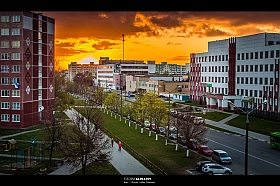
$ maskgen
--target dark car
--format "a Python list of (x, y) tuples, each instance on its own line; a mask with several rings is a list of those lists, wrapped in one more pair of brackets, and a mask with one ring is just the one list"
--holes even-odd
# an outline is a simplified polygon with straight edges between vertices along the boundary
[(202, 168), (202, 167), (204, 164), (213, 163), (213, 162), (209, 160), (204, 160), (206, 161), (201, 161), (197, 162), (197, 163), (195, 167), (196, 171), (197, 171), (201, 172)]
[(190, 139), (190, 145), (191, 146), (187, 147), (193, 150), (196, 150), (198, 145), (200, 145), (200, 141), (199, 143), (198, 141), (194, 139)]

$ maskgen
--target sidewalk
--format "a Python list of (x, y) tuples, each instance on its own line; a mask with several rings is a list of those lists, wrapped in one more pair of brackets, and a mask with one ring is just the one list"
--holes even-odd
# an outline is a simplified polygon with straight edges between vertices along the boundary
[[(118, 171), (121, 175), (153, 175), (153, 173), (148, 169), (144, 166), (137, 160), (124, 149), (122, 147), (122, 151), (118, 151), (118, 145), (115, 141), (113, 146), (112, 149), (112, 158), (110, 162)], [(61, 167), (54, 171), (48, 174), (49, 175), (70, 175), (77, 171), (78, 170), (82, 168), (78, 166), (75, 170), (71, 170), (69, 165), (65, 164), (64, 163)], [(75, 110), (68, 110), (64, 113), (71, 119), (73, 119), (73, 111)]]

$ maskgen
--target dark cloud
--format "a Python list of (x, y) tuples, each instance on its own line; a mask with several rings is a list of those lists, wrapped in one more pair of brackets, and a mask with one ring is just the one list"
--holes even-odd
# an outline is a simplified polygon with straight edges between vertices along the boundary
[(92, 47), (93, 48), (96, 50), (102, 50), (111, 49), (114, 47), (111, 47), (119, 44), (108, 42), (110, 41), (102, 41), (100, 42), (96, 43), (98, 44), (93, 44)]
[(151, 23), (155, 24), (161, 27), (168, 28), (174, 28), (180, 26), (184, 25), (183, 24), (183, 22), (177, 17), (174, 16), (174, 18), (172, 15), (168, 15), (164, 17), (158, 17), (160, 18), (154, 17), (150, 18)]
[[(268, 12), (264, 11), (256, 12), (250, 11), (246, 12), (232, 11), (225, 12), (219, 11), (207, 11), (203, 12), (197, 11), (193, 12), (189, 11), (161, 12), (137, 12), (123, 11), (99, 12), (95, 11), (89, 12), (67, 12), (54, 12), (41, 12), (45, 15), (55, 19), (56, 27), (56, 39), (62, 39), (84, 37), (99, 40), (121, 40), (122, 34), (124, 34), (129, 37), (133, 36), (138, 37), (142, 36), (149, 37), (156, 37), (163, 36), (166, 30), (172, 29), (181, 35), (185, 33), (185, 37), (195, 36), (202, 37), (229, 36), (236, 35), (241, 32), (244, 34), (254, 34), (248, 29), (243, 29), (247, 27), (266, 25), (278, 29), (280, 28), (280, 12)], [(200, 26), (204, 24), (208, 26), (206, 27)], [(264, 31), (260, 28), (261, 31)]]
[(184, 61), (188, 62), (190, 58), (188, 57), (190, 56), (176, 56), (168, 60), (173, 61)]
[(178, 43), (168, 42), (167, 45), (181, 45), (181, 43)]
[(56, 47), (74, 47), (75, 45), (75, 43), (66, 42), (62, 42), (56, 41)]

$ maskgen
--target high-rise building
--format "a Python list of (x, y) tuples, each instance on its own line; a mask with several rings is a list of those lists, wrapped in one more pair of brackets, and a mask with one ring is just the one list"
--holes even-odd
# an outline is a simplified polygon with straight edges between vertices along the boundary
[(54, 76), (54, 49), (55, 27), (55, 20), (52, 18), (44, 16), (40, 13), (36, 13), (25, 11), (17, 11), (13, 12), (5, 11), (0, 13), (0, 27), (1, 31), (0, 38), (0, 65), (1, 69), (0, 74), (0, 128), (26, 128), (38, 124), (42, 119), (43, 111), (53, 111), (55, 97), (54, 90), (55, 85)]

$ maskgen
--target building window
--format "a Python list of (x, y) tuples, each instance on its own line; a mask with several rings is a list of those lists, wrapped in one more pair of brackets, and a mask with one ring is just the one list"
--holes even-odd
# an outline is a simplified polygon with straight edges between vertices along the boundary
[(11, 29), (12, 35), (20, 35), (20, 28), (13, 28)]
[(257, 92), (259, 91), (255, 90), (254, 91), (254, 97), (258, 97)]
[(237, 60), (240, 60), (240, 54), (237, 54)]
[(280, 57), (280, 50), (276, 50), (276, 58)]
[(8, 73), (9, 71), (9, 66), (7, 65), (2, 65), (1, 68), (1, 72), (4, 73)]
[(42, 40), (42, 33), (40, 32), (38, 32), (38, 40)]
[(18, 102), (12, 102), (12, 110), (20, 110), (20, 103)]
[(254, 71), (253, 66), (254, 65), (250, 65), (250, 72), (253, 72)]
[(9, 16), (1, 16), (1, 22), (9, 22)]
[(12, 60), (20, 60), (20, 53), (12, 53)]
[(8, 90), (1, 90), (1, 97), (9, 97), (10, 95), (10, 91)]
[(258, 65), (255, 65), (255, 72), (258, 72)]
[(20, 122), (20, 115), (18, 114), (12, 114), (12, 122)]
[(270, 85), (273, 85), (273, 78), (270, 78)]
[(20, 90), (12, 90), (12, 97), (20, 97)]
[(13, 73), (17, 73), (20, 72), (20, 66), (18, 65), (13, 65), (12, 67), (12, 71)]
[(12, 41), (12, 48), (20, 48), (20, 41)]
[(268, 64), (265, 64), (265, 70), (267, 73), (268, 69)]
[(263, 78), (265, 79), (264, 82), (265, 85), (268, 85), (268, 78)]
[(9, 48), (9, 41), (1, 41), (1, 48)]
[(5, 77), (4, 77), (2, 78), (1, 79), (1, 84), (4, 85), (9, 85), (9, 78)]
[(259, 90), (259, 97), (262, 97), (262, 90)]
[(244, 77), (241, 77), (241, 84), (244, 84)]
[(274, 71), (274, 64), (270, 64), (270, 71)]
[(1, 53), (1, 60), (9, 60), (9, 53)]
[(259, 84), (262, 85), (263, 83), (263, 78), (259, 78)]
[(255, 53), (251, 52), (250, 55), (250, 59), (253, 59), (253, 54)]
[(245, 92), (245, 96), (248, 96), (248, 90), (246, 88)]
[(255, 77), (255, 84), (258, 84), (258, 79), (259, 78)]
[(263, 52), (260, 52), (260, 59), (263, 59)]
[(1, 114), (1, 121), (9, 122), (10, 118), (9, 119), (9, 114)]
[(253, 77), (250, 77), (250, 84), (253, 84)]
[(258, 52), (255, 52), (255, 59), (258, 59)]
[(274, 50), (270, 51), (270, 58), (274, 58), (274, 51), (272, 51)]
[(1, 34), (2, 36), (9, 35), (9, 28), (1, 28)]
[(260, 69), (259, 67), (260, 72), (263, 72), (263, 65), (260, 65)]
[(267, 51), (265, 51), (265, 58), (269, 58), (268, 57), (269, 52)]
[(20, 16), (12, 16), (12, 22), (20, 22)]
[(1, 109), (9, 109), (10, 107), (10, 103), (8, 102), (1, 102)]

